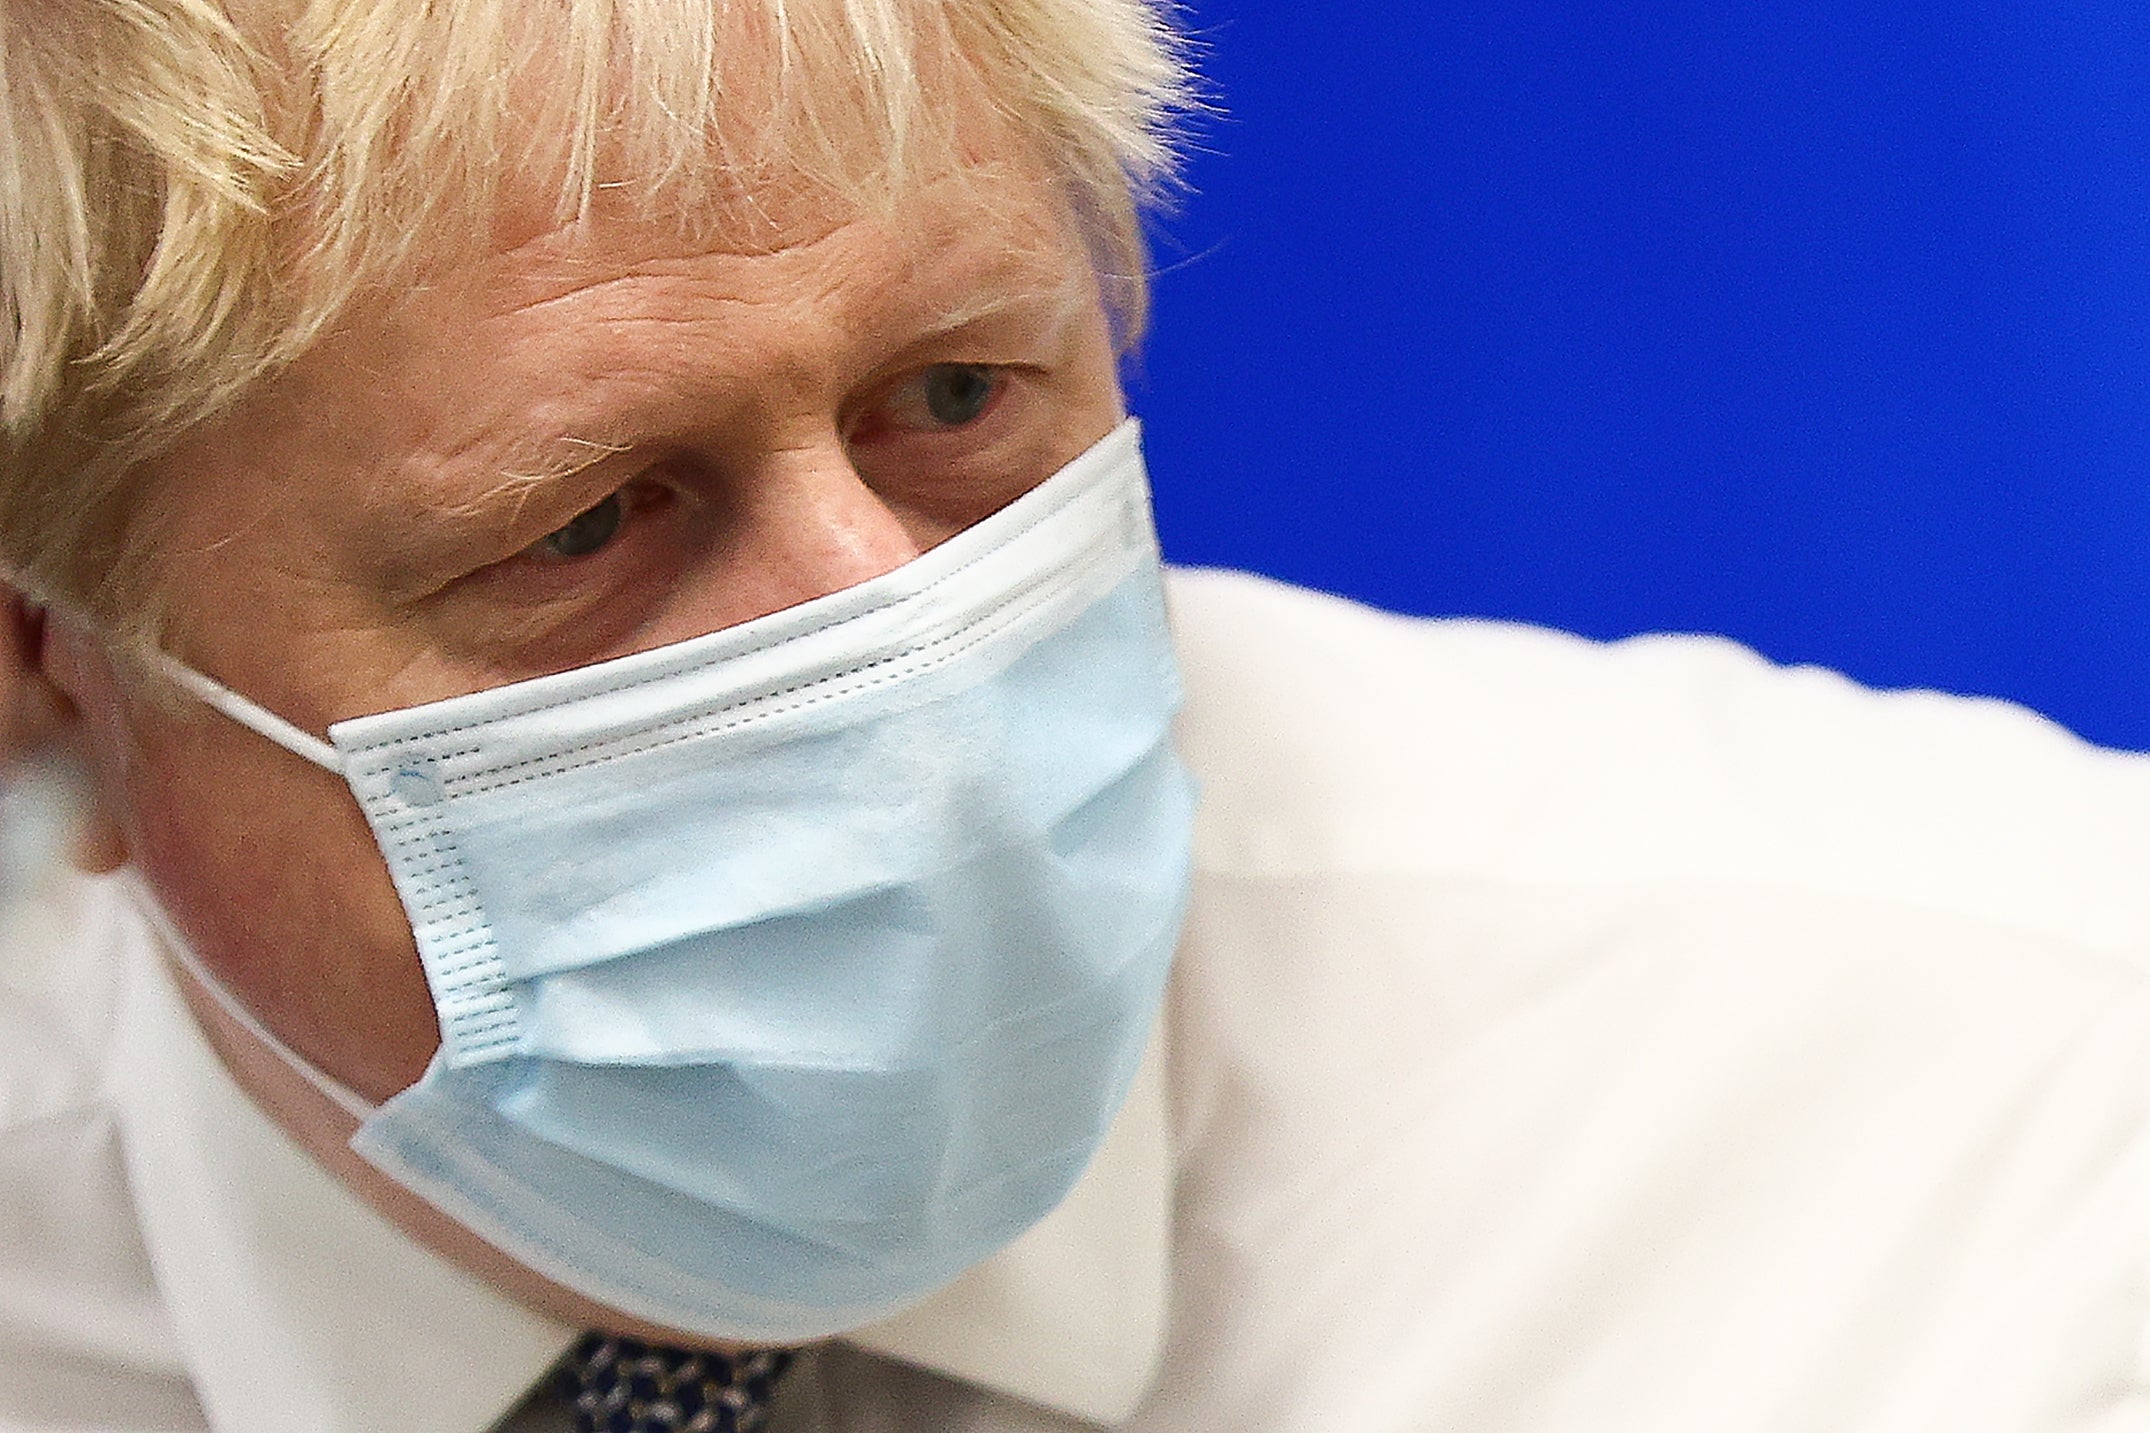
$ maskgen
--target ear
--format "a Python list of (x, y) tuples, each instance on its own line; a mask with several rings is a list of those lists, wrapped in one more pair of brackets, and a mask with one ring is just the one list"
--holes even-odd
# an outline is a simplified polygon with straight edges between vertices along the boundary
[(125, 837), (104, 794), (76, 693), (83, 687), (78, 667), (87, 654), (80, 651), (80, 640), (61, 642), (45, 609), (12, 587), (0, 583), (0, 677), (0, 764), (40, 758), (61, 760), (84, 774), (85, 802), (74, 854), (75, 863), (88, 872), (115, 870), (128, 859)]

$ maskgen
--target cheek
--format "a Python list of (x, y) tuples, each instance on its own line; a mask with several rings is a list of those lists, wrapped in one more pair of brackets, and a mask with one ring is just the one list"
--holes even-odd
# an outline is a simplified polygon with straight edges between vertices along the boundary
[(130, 758), (120, 774), (122, 816), (133, 861), (208, 967), (268, 1028), (303, 1057), (370, 1100), (384, 1100), (418, 1078), (438, 1041), (437, 1023), (404, 914), (367, 825), (341, 780), (214, 716), (150, 714), (135, 722)]

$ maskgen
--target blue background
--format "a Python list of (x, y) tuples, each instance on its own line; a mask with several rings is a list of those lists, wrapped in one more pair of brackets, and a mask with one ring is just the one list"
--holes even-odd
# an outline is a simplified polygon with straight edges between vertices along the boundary
[(2150, 747), (2150, 5), (1958, 4), (1356, 5), (1204, 0), (1190, 9), (1222, 116), (1202, 123), (1191, 194), (1158, 226), (1153, 333), (1130, 378), (1145, 419), (1168, 556), (1248, 567), (1406, 611), (1520, 617), (1606, 637), (1659, 628), (1726, 631), (1781, 661), (1821, 661), (1878, 685), (1926, 685), (2019, 698), (2105, 743)]

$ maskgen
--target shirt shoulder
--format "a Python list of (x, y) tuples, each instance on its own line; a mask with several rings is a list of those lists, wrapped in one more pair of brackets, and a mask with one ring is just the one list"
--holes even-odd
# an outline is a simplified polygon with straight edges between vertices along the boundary
[(2097, 750), (2020, 708), (1923, 693), (1881, 693), (1704, 637), (1601, 643), (1500, 623), (1409, 620), (1240, 575), (1180, 573), (1169, 590), (1188, 688), (1181, 745), (1202, 786), (1194, 896), (1170, 1005), (1178, 1185), (1175, 1291), (1187, 1309), (1139, 1433), (1264, 1426), (1467, 1427), (1669, 1429), (1738, 1427), (2054, 1429), (2069, 1419), (2124, 1419), (2140, 1389), (2150, 1198), (2150, 961), (2141, 952), (2150, 777), (2141, 758)]
[(1168, 593), (1188, 691), (1179, 737), (1203, 789), (1196, 858), (1205, 871), (1245, 876), (1412, 871), (1521, 882), (1595, 885), (1714, 881), (1906, 904), (2020, 927), (2106, 949), (2133, 948), (2150, 938), (2150, 759), (2097, 748), (2020, 706), (1922, 691), (1876, 692), (1817, 667), (1780, 667), (1729, 640), (1659, 635), (1609, 644), (1509, 623), (1407, 618), (1240, 573), (1175, 571)]

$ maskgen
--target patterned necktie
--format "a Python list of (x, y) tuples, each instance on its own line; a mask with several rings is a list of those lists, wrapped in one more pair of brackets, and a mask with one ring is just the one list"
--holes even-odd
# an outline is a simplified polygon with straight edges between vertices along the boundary
[(792, 1361), (790, 1352), (764, 1351), (730, 1356), (644, 1344), (635, 1340), (593, 1333), (585, 1336), (560, 1364), (558, 1391), (574, 1414), (577, 1433), (753, 1433), (764, 1428), (772, 1389)]

